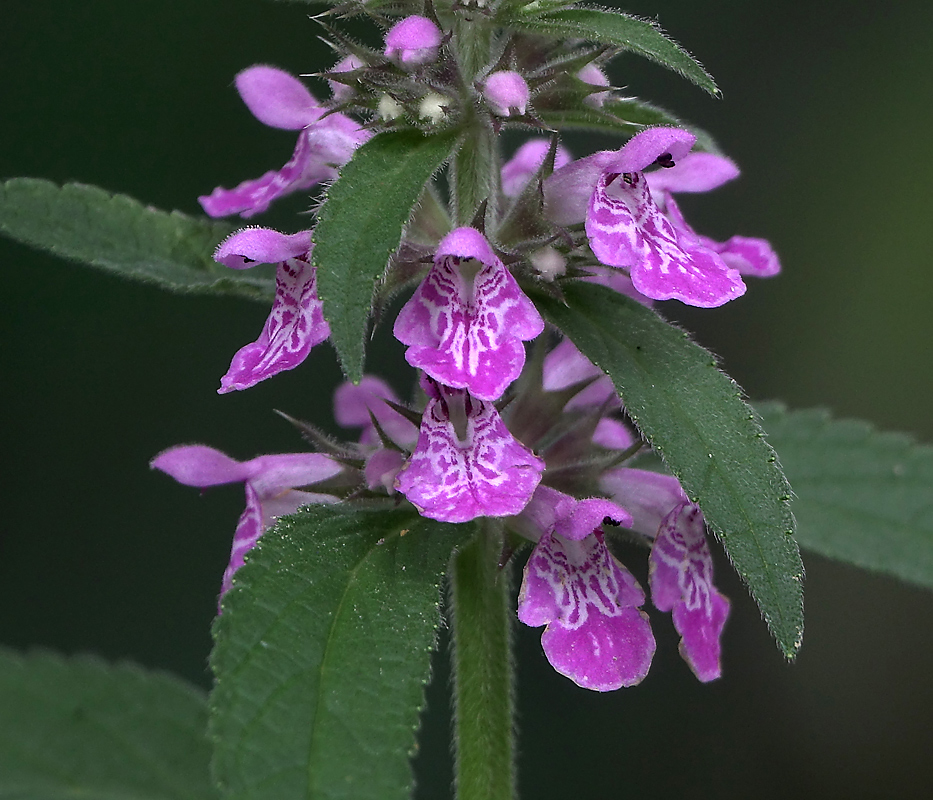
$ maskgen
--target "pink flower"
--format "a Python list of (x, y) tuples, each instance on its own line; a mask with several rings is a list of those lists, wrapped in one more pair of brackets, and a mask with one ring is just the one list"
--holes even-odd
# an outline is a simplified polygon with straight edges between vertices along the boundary
[(339, 501), (337, 497), (326, 494), (309, 493), (295, 488), (320, 482), (337, 475), (343, 467), (323, 454), (303, 453), (261, 456), (242, 463), (212, 448), (201, 445), (186, 445), (167, 449), (153, 459), (150, 466), (166, 473), (184, 485), (202, 488), (231, 483), (245, 483), (246, 507), (239, 520), (234, 537), (230, 559), (224, 574), (220, 594), (221, 598), (231, 587), (234, 574), (244, 562), (245, 555), (278, 517), (294, 513), (301, 506), (314, 503), (331, 503)]
[(544, 322), (534, 306), (522, 292), (514, 278), (495, 254), (484, 236), (473, 228), (461, 227), (448, 234), (438, 245), (432, 269), (399, 314), (394, 327), (395, 337), (408, 346), (406, 361), (446, 386), (467, 389), (474, 398), (495, 400), (520, 373), (525, 361), (523, 342), (534, 338), (544, 330)]
[(245, 181), (232, 190), (217, 187), (210, 195), (198, 198), (208, 216), (221, 217), (237, 214), (247, 218), (266, 210), (273, 201), (290, 193), (336, 177), (338, 168), (349, 161), (357, 147), (371, 136), (350, 118), (338, 113), (328, 114), (300, 81), (282, 70), (269, 66), (257, 65), (240, 72), (235, 79), (237, 90), (249, 109), (261, 122), (272, 127), (300, 131), (292, 158), (279, 171), (269, 171), (258, 179)]
[(425, 516), (447, 522), (465, 522), (481, 516), (499, 517), (516, 515), (525, 506), (539, 482), (544, 469), (544, 462), (510, 434), (492, 403), (474, 397), (466, 390), (447, 387), (426, 379), (422, 382), (430, 398), (423, 414), (418, 442), (409, 461), (399, 474), (396, 482), (398, 490)]
[(545, 625), (542, 646), (549, 661), (556, 670), (582, 687), (598, 691), (608, 691), (639, 683), (647, 674), (655, 649), (655, 641), (645, 614), (638, 609), (645, 601), (644, 593), (633, 576), (613, 557), (606, 546), (601, 528), (607, 521), (628, 526), (632, 519), (625, 509), (610, 501), (601, 499), (578, 500), (547, 487), (539, 487), (522, 515), (527, 527), (540, 537), (525, 568), (518, 606), (518, 620), (533, 627)]
[(584, 221), (590, 246), (597, 259), (608, 266), (628, 269), (636, 291), (652, 299), (677, 299), (694, 306), (715, 307), (744, 294), (745, 286), (738, 271), (728, 266), (719, 254), (705, 246), (689, 229), (675, 227), (654, 201), (644, 170), (654, 164), (668, 168), (686, 157), (696, 138), (689, 132), (675, 128), (650, 128), (638, 134), (617, 152), (602, 151), (557, 170), (544, 183), (546, 212), (557, 225), (568, 225)]
[(436, 59), (443, 36), (441, 31), (433, 21), (424, 16), (413, 15), (403, 19), (394, 25), (386, 34), (384, 52), (386, 57), (395, 59), (403, 68), (410, 69), (431, 62)]
[(221, 243), (214, 255), (216, 261), (232, 269), (245, 269), (260, 263), (276, 263), (276, 293), (272, 308), (258, 339), (240, 349), (234, 356), (228, 371), (221, 380), (220, 393), (248, 388), (265, 379), (282, 371), (295, 368), (304, 361), (311, 349), (329, 336), (329, 327), (323, 316), (322, 304), (316, 291), (316, 270), (310, 265), (311, 235), (308, 231), (288, 235), (264, 228), (246, 228), (233, 234)]
[(649, 560), (649, 582), (653, 603), (660, 611), (672, 611), (675, 628), (681, 636), (680, 653), (698, 679), (707, 682), (721, 677), (721, 635), (729, 613), (729, 600), (720, 594), (713, 583), (713, 563), (705, 533), (705, 522), (698, 506), (690, 502), (675, 478), (643, 470), (620, 468), (605, 474), (600, 487), (633, 513), (632, 529), (654, 540)]

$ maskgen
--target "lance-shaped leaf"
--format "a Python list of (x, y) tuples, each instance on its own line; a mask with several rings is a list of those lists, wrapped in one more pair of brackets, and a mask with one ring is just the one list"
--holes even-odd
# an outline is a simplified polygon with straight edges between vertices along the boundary
[(42, 179), (16, 178), (0, 184), (0, 232), (22, 243), (129, 278), (154, 284), (173, 291), (236, 295), (256, 300), (270, 301), (274, 295), (274, 276), (270, 269), (259, 268), (245, 272), (234, 272), (213, 261), (212, 255), (218, 243), (232, 232), (230, 224), (151, 208), (128, 196), (110, 193), (98, 187), (74, 183), (61, 186)]
[(759, 406), (769, 436), (796, 491), (793, 507), (798, 523), (798, 540), (804, 548), (847, 563), (896, 576), (933, 590), (933, 447), (918, 444), (903, 434), (877, 432), (869, 423), (851, 420), (834, 420), (823, 410), (788, 411), (778, 403)]
[(588, 357), (611, 377), (632, 420), (682, 484), (689, 497), (700, 506), (709, 525), (724, 546), (737, 572), (746, 583), (785, 656), (793, 658), (800, 646), (803, 628), (802, 585), (803, 569), (794, 535), (794, 519), (789, 508), (790, 489), (753, 411), (742, 399), (739, 387), (717, 368), (715, 357), (649, 309), (627, 297), (595, 284), (572, 282), (564, 287), (566, 305), (546, 295), (536, 299), (540, 311)]
[(207, 737), (207, 704), (203, 692), (167, 674), (148, 672), (129, 664), (109, 665), (93, 657), (65, 658), (43, 652), (21, 656), (0, 649), (0, 797), (21, 800), (62, 800), (79, 797), (94, 800), (209, 800), (218, 797), (209, 775), (210, 747)]
[(426, 136), (415, 129), (382, 133), (375, 136), (358, 149), (349, 163), (342, 168), (338, 179), (329, 189), (314, 231), (312, 259), (317, 269), (318, 292), (324, 304), (324, 315), (330, 325), (331, 339), (347, 375), (352, 381), (359, 381), (363, 370), (365, 333), (371, 309), (375, 284), (384, 274), (388, 261), (399, 245), (406, 225), (426, 183), (450, 156), (456, 141), (456, 132), (445, 132)]
[(439, 586), (453, 549), (474, 526), (443, 524), (420, 517), (410, 510), (365, 510), (331, 506), (305, 509), (264, 534), (236, 577), (214, 629), (216, 644), (211, 661), (218, 681), (211, 697), (211, 732), (216, 742), (214, 773), (227, 797), (278, 800), (368, 800), (391, 800), (409, 797), (412, 780), (409, 764), (439, 621)]
[(534, 2), (522, 8), (512, 8), (500, 14), (502, 23), (542, 35), (561, 38), (577, 38), (616, 46), (643, 56), (684, 76), (714, 96), (719, 96), (720, 92), (713, 79), (697, 60), (664, 33), (656, 23), (615, 11), (587, 8), (575, 8), (538, 13)]
[(678, 127), (688, 129), (698, 137), (694, 150), (722, 154), (712, 135), (704, 130), (685, 122), (667, 110), (636, 98), (607, 99), (600, 108), (583, 105), (578, 107), (549, 110), (539, 110), (539, 115), (544, 122), (558, 129), (576, 129), (632, 136), (649, 126), (658, 125)]

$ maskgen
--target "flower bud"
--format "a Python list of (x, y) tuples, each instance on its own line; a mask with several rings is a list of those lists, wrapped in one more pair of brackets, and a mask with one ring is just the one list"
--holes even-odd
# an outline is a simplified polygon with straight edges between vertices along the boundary
[[(364, 62), (356, 56), (351, 54), (339, 61), (330, 71), (332, 73), (352, 72), (365, 66)], [(335, 101), (341, 103), (348, 101), (354, 92), (352, 87), (336, 81), (329, 81), (328, 82)]]
[(397, 118), (403, 114), (403, 108), (390, 94), (383, 94), (378, 102), (377, 112), (380, 118), (385, 121), (389, 121)]
[(502, 116), (510, 116), (513, 111), (518, 114), (525, 114), (530, 95), (529, 87), (523, 77), (517, 72), (509, 70), (502, 70), (490, 74), (483, 83), (482, 93), (487, 104), (495, 114)]
[(395, 60), (407, 70), (435, 60), (442, 40), (442, 32), (433, 21), (424, 16), (412, 15), (400, 21), (389, 30), (385, 38), (385, 55)]
[(418, 112), (419, 119), (426, 120), (436, 124), (444, 120), (447, 115), (451, 100), (450, 98), (435, 92), (430, 92), (421, 99), (419, 103)]
[[(608, 78), (598, 66), (591, 62), (582, 68), (575, 76), (582, 82), (595, 86), (606, 87), (610, 85)], [(601, 108), (606, 99), (609, 97), (609, 92), (595, 92), (585, 97), (584, 102), (588, 105), (595, 108)]]

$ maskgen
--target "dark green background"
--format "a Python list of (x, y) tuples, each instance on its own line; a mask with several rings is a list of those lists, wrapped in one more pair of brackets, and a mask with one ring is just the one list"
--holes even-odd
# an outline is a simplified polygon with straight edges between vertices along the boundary
[[(639, 2), (625, 8), (654, 17), (704, 62), (725, 91), (722, 102), (632, 56), (617, 61), (613, 81), (710, 129), (745, 171), (739, 183), (684, 204), (697, 229), (723, 238), (736, 232), (769, 237), (782, 255), (785, 273), (775, 281), (751, 283), (748, 296), (718, 311), (665, 310), (688, 324), (754, 398), (781, 398), (798, 407), (820, 405), (933, 439), (930, 310), (933, 159), (930, 155), (933, 8), (927, 3)], [(206, 662), (215, 595), (243, 497), (240, 488), (217, 489), (202, 498), (146, 468), (151, 455), (177, 442), (207, 442), (242, 458), (297, 448), (296, 438), (271, 407), (330, 426), (329, 399), (319, 395), (340, 376), (329, 347), (318, 348), (301, 369), (231, 396), (214, 393), (234, 351), (257, 335), (267, 309), (238, 301), (169, 296), (0, 241), (3, 282), (0, 353), (4, 406), (2, 527), (0, 531), (0, 644), (100, 653), (172, 670), (207, 686)], [(552, 672), (539, 652), (538, 631), (520, 630), (521, 784), (525, 798), (608, 797), (922, 797), (933, 781), (929, 757), (933, 720), (933, 598), (926, 592), (809, 556), (806, 642), (796, 665), (785, 666), (747, 596), (720, 570), (735, 611), (725, 634), (725, 680), (701, 687), (678, 658), (669, 619), (656, 616), (660, 650), (644, 685), (610, 695), (588, 694)], [(83, 3), (4, 0), (0, 4), (0, 177), (23, 175), (95, 183), (162, 207), (197, 212), (196, 195), (281, 165), (291, 152), (292, 134), (264, 128), (244, 110), (230, 83), (237, 70), (259, 61), (309, 73), (329, 63), (302, 6), (253, 0), (89, 0)], [(448, 781), (442, 667), (424, 742), (422, 798), (442, 797)], [(296, 198), (277, 207), (269, 223), (295, 228)], [(381, 358), (390, 371), (400, 358), (390, 343)]]

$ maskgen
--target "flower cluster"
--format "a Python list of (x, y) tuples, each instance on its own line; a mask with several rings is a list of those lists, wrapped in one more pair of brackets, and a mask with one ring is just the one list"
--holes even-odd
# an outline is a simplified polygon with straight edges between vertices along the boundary
[[(631, 466), (629, 460), (647, 449), (629, 425), (612, 382), (557, 332), (550, 332), (522, 285), (552, 286), (566, 280), (593, 280), (646, 304), (671, 298), (696, 307), (717, 307), (745, 293), (744, 276), (774, 276), (780, 264), (766, 240), (737, 236), (721, 243), (692, 230), (673, 195), (710, 191), (739, 175), (730, 159), (697, 148), (696, 135), (678, 126), (644, 128), (619, 148), (576, 159), (555, 140), (531, 137), (521, 145), (490, 181), (496, 188), (470, 224), (449, 224), (441, 236), (413, 225), (387, 267), (386, 285), (398, 285), (415, 275), (420, 281), (394, 321), (393, 332), (418, 376), (421, 400), (409, 408), (379, 377), (341, 386), (334, 397), (337, 423), (362, 430), (357, 441), (316, 453), (266, 456), (240, 463), (200, 444), (171, 448), (151, 464), (191, 487), (242, 481), (248, 496), (221, 591), (225, 593), (246, 552), (277, 517), (308, 503), (350, 502), (349, 497), (395, 496), (429, 518), (458, 524), (485, 517), (501, 519), (504, 530), (533, 542), (521, 588), (517, 616), (524, 624), (545, 627), (541, 643), (553, 667), (583, 687), (603, 691), (636, 684), (646, 676), (655, 649), (644, 589), (609, 549), (612, 537), (623, 534), (647, 547), (649, 597), (658, 611), (671, 612), (685, 661), (702, 682), (720, 676), (720, 639), (730, 605), (713, 584), (711, 555), (702, 514), (673, 477)], [(405, 125), (429, 131), (469, 116), (495, 133), (504, 125), (542, 125), (535, 116), (568, 95), (588, 109), (601, 110), (614, 96), (595, 51), (571, 51), (572, 76), (558, 76), (531, 36), (467, 79), (446, 47), (451, 35), (434, 19), (419, 15), (405, 17), (387, 29), (383, 52), (355, 48), (326, 73), (333, 97), (320, 104), (299, 80), (271, 66), (254, 66), (237, 75), (236, 87), (250, 111), (266, 125), (300, 131), (294, 155), (282, 169), (200, 199), (208, 215), (253, 217), (283, 195), (330, 180), (374, 132)], [(329, 338), (329, 328), (317, 290), (311, 230), (290, 233), (252, 226), (235, 233), (218, 246), (214, 259), (232, 270), (275, 264), (276, 298), (258, 339), (238, 350), (221, 382), (220, 392), (239, 391), (301, 364), (313, 347)], [(526, 343), (534, 341), (536, 356), (526, 361)], [(556, 91), (562, 80), (575, 91)]]

